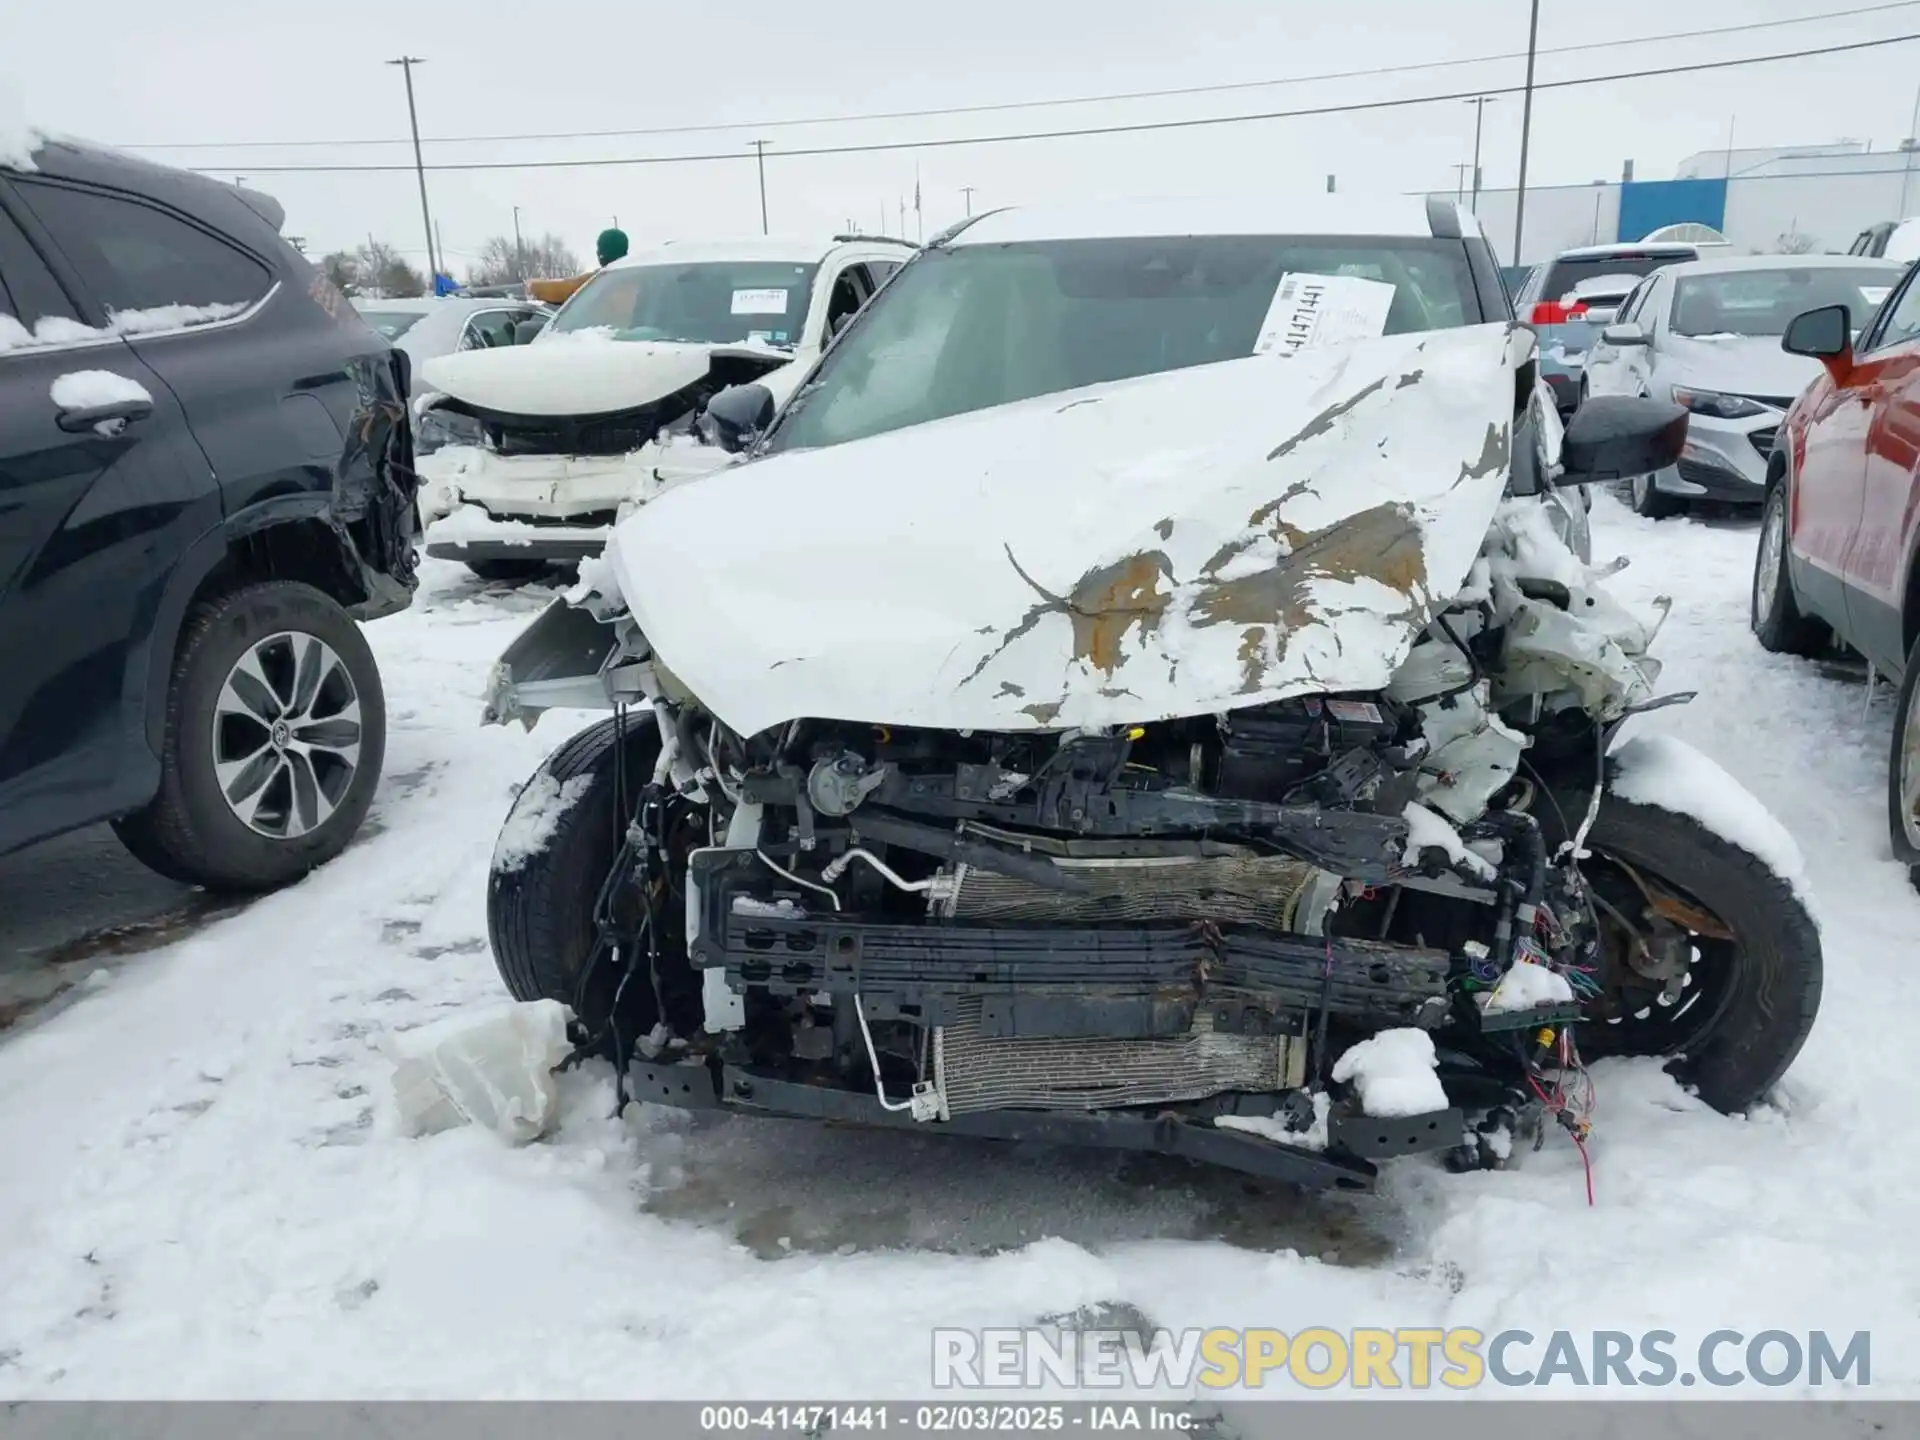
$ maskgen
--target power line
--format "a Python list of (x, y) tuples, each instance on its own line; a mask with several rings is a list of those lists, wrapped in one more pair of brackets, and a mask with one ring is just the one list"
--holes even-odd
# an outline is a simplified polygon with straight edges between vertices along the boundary
[[(442, 145), (674, 135), (932, 118), (1237, 92), (1327, 81), (1422, 72), (1526, 58), (1527, 51), (1517, 51), (1382, 67), (1173, 88), (861, 114), (639, 128), (467, 136), (423, 137), (424, 144)], [(1913, 8), (1920, 0), (1894, 0), (1884, 3), (1812, 15), (1539, 49), (1540, 57), (1741, 33), (1836, 20)], [(336, 148), (386, 146), (408, 143), (405, 139), (355, 138), (331, 140), (200, 142), (120, 145), (116, 148), (134, 150)]]
[[(1466, 100), (1485, 95), (1519, 94), (1527, 87), (1516, 85), (1437, 94), (1247, 114), (1078, 127), (1066, 129), (796, 148), (781, 151), (783, 159), (1011, 143), (1198, 128), (1400, 108)], [(1860, 51), (1919, 40), (1920, 32), (1869, 40), (1764, 55), (1534, 83), (1534, 92), (1717, 70)], [(731, 151), (694, 154), (510, 161), (444, 162), (425, 166), (431, 171), (480, 171), (734, 162), (750, 157), (747, 153)], [(412, 171), (414, 166), (401, 164), (297, 164), (251, 166), (252, 173), (368, 173)], [(224, 172), (231, 167), (201, 167)]]

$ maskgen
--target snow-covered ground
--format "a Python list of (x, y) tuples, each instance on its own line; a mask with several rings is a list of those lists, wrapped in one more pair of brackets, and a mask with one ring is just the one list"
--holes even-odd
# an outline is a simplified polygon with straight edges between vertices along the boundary
[(1429, 1162), (1402, 1162), (1376, 1198), (1296, 1197), (1231, 1176), (1143, 1159), (648, 1111), (636, 1126), (612, 1120), (608, 1070), (566, 1076), (558, 1136), (517, 1150), (474, 1128), (403, 1140), (381, 1102), (391, 1071), (382, 1038), (501, 994), (484, 938), (484, 875), (514, 788), (571, 727), (551, 715), (532, 733), (476, 726), (485, 667), (549, 592), (504, 592), (433, 562), (416, 606), (371, 628), (393, 715), (386, 780), (367, 832), (345, 857), (304, 883), (136, 961), (59, 1013), (0, 1042), (0, 1396), (880, 1396), (924, 1391), (932, 1326), (1012, 1326), (1101, 1301), (1129, 1305), (1161, 1326), (1453, 1326), (1676, 1331), (1686, 1344), (1715, 1329), (1873, 1331), (1873, 1394), (1920, 1394), (1920, 1256), (1911, 1243), (1920, 1174), (1907, 1081), (1920, 981), (1913, 951), (1920, 901), (1885, 852), (1886, 696), (1863, 717), (1861, 688), (1760, 651), (1744, 629), (1752, 527), (1723, 521), (1642, 522), (1603, 497), (1596, 506), (1596, 554), (1634, 557), (1614, 586), (1630, 602), (1672, 589), (1679, 604), (1659, 643), (1669, 689), (1699, 689), (1698, 702), (1635, 722), (1695, 743), (1768, 801), (1799, 838), (1825, 932), (1827, 989), (1819, 1023), (1772, 1110), (1728, 1121), (1686, 1096), (1651, 1062), (1596, 1066), (1595, 1209), (1586, 1208), (1579, 1156), (1558, 1134), (1512, 1172), (1451, 1177)]

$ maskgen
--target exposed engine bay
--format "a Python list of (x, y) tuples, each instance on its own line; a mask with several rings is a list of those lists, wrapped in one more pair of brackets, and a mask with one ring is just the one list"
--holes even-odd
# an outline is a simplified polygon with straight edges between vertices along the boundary
[[(1584, 1076), (1576, 1035), (1611, 1004), (1595, 977), (1630, 963), (1600, 917), (1655, 897), (1645, 878), (1575, 863), (1598, 800), (1599, 763), (1615, 727), (1651, 701), (1653, 631), (1588, 582), (1533, 500), (1508, 501), (1460, 597), (1428, 626), (1384, 691), (1301, 696), (1213, 715), (1062, 733), (969, 732), (804, 720), (744, 738), (701, 709), (622, 616), (623, 642), (599, 673), (654, 767), (596, 910), (600, 977), (577, 1005), (590, 1046), (639, 1047), (638, 1093), (687, 1096), (689, 1072), (712, 1076), (713, 1103), (751, 1110), (1170, 1150), (1311, 1184), (1367, 1189), (1378, 1158), (1439, 1149), (1461, 1167), (1503, 1163), (1514, 1128), (1550, 1115), (1582, 1141), (1587, 1119), (1566, 1099), (1565, 1076)], [(1374, 1104), (1345, 1058), (1387, 1032), (1409, 1032), (1426, 1105)], [(1677, 950), (1638, 945), (1630, 964), (1646, 983), (1681, 993), (1694, 952), (1677, 926)], [(509, 657), (496, 679), (494, 719), (540, 691), (540, 678)]]

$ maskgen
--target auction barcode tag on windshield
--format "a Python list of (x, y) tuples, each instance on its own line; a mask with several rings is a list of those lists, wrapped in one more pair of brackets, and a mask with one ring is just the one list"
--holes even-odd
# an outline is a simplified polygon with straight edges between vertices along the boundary
[(1353, 276), (1289, 273), (1282, 276), (1253, 348), (1253, 354), (1294, 354), (1303, 349), (1378, 337), (1383, 333), (1396, 286)]
[(737, 315), (783, 314), (787, 311), (789, 292), (786, 288), (762, 288), (758, 289), (737, 289), (732, 292), (731, 313)]

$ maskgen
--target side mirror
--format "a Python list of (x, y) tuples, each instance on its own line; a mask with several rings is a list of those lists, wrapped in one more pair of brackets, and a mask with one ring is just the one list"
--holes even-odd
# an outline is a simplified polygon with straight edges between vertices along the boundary
[(1845, 383), (1852, 366), (1852, 328), (1850, 311), (1846, 305), (1832, 305), (1803, 312), (1790, 322), (1782, 338), (1782, 349), (1789, 353), (1819, 359), (1838, 383)]
[(701, 436), (708, 442), (730, 453), (743, 452), (772, 421), (776, 407), (772, 393), (764, 384), (751, 383), (729, 387), (716, 394), (699, 417), (698, 426)]
[(543, 332), (549, 322), (547, 318), (532, 318), (515, 323), (512, 342), (516, 345), (523, 345), (529, 343)]
[(1562, 445), (1562, 471), (1556, 483), (1574, 485), (1636, 477), (1663, 469), (1678, 461), (1686, 439), (1688, 412), (1680, 406), (1641, 397), (1604, 396), (1588, 398), (1568, 423)]
[(1603, 329), (1600, 338), (1606, 343), (1617, 348), (1643, 347), (1650, 344), (1650, 338), (1638, 323), (1627, 322), (1609, 325)]

